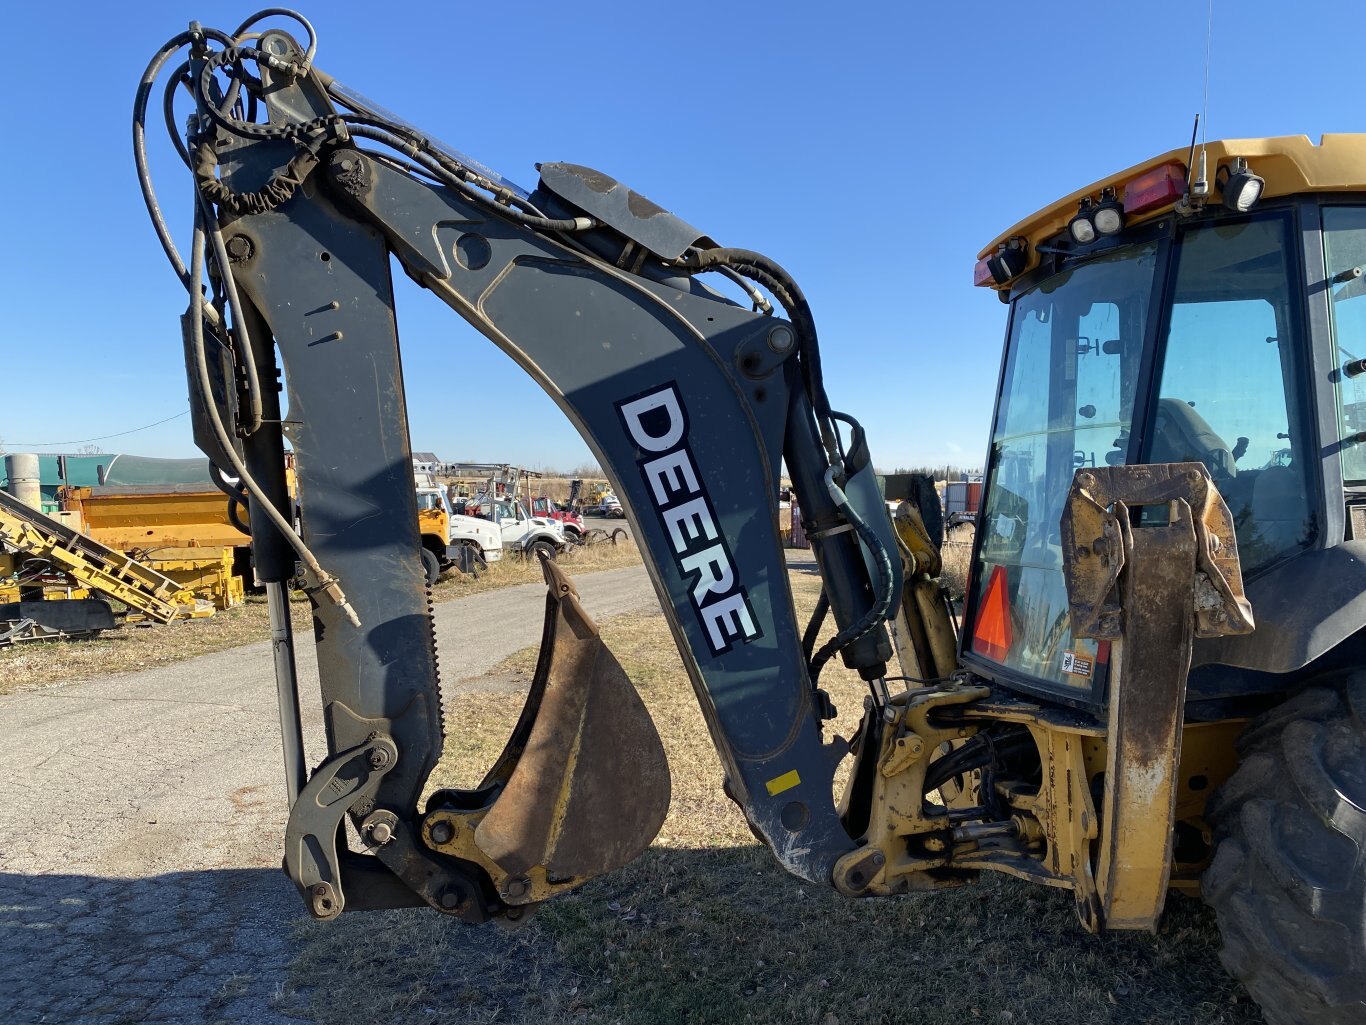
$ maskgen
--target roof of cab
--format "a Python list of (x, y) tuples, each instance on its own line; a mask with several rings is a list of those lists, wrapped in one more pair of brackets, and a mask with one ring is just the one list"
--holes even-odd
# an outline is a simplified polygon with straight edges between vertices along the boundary
[[(1265, 180), (1264, 199), (1315, 191), (1366, 191), (1366, 134), (1326, 134), (1317, 145), (1305, 135), (1252, 139), (1230, 139), (1205, 144), (1207, 175), (1212, 182), (1217, 170), (1238, 157), (1246, 158), (1252, 171)], [(1033, 246), (1065, 229), (1077, 212), (1082, 198), (1099, 196), (1103, 188), (1114, 187), (1120, 199), (1125, 184), (1147, 171), (1174, 162), (1185, 166), (1190, 155), (1188, 146), (1152, 158), (1089, 185), (1028, 216), (997, 237), (979, 253), (979, 260), (995, 252), (998, 246), (1010, 238), (1023, 237)], [(1164, 213), (1167, 207), (1133, 220), (1131, 224)], [(1031, 251), (1030, 265), (1037, 260)]]

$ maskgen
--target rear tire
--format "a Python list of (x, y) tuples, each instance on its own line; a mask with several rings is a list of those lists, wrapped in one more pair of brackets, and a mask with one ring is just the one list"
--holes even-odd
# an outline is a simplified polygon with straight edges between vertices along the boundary
[(440, 577), (441, 571), (440, 563), (436, 555), (425, 547), (420, 549), (421, 560), (427, 585), (431, 587), (436, 585)]
[(1366, 673), (1356, 673), (1342, 681), (1326, 681), (1307, 689), (1253, 723), (1240, 739), (1241, 764), (1212, 802), (1209, 816), (1217, 837), (1216, 857), (1202, 880), (1205, 898), (1215, 910), (1224, 944), (1220, 959), (1259, 1004), (1269, 1025), (1357, 1025), (1366, 1019)]

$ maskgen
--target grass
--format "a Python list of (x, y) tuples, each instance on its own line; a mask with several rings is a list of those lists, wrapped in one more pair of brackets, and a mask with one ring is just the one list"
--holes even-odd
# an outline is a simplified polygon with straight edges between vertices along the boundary
[[(179, 662), (189, 658), (266, 639), (269, 635), (267, 604), (263, 596), (252, 596), (243, 604), (202, 620), (177, 621), (169, 624), (125, 627), (94, 638), (57, 641), (25, 642), (0, 649), (0, 694), (89, 679), (111, 673), (131, 672)], [(311, 631), (307, 602), (290, 604), (296, 630)]]
[[(440, 602), (517, 584), (545, 582), (539, 562), (516, 555), (505, 554), (504, 558), (489, 565), (478, 577), (452, 572), (442, 577), (432, 592), (434, 600)], [(559, 564), (572, 575), (641, 564), (641, 554), (633, 540), (628, 538), (615, 545), (608, 543), (567, 548), (559, 557)]]
[(942, 567), (940, 579), (949, 592), (951, 598), (958, 602), (966, 596), (968, 576), (970, 569), (974, 527), (968, 523), (953, 528), (947, 533), (941, 549)]
[[(674, 793), (669, 816), (650, 851), (626, 868), (549, 902), (522, 928), (470, 927), (432, 913), (411, 911), (349, 916), (329, 925), (301, 922), (300, 953), (290, 969), (292, 1007), (326, 1025), (352, 1021), (507, 1023), (764, 1023), (957, 1025), (964, 1022), (1023, 1023), (1249, 1025), (1262, 1017), (1217, 962), (1217, 934), (1211, 914), (1198, 902), (1173, 897), (1160, 935), (1088, 936), (1077, 925), (1070, 895), (991, 875), (968, 888), (889, 899), (850, 900), (787, 876), (752, 837), (740, 813), (720, 792), (721, 770), (661, 615), (634, 615), (600, 623), (604, 638), (628, 671), (661, 731), (672, 769)], [(442, 786), (476, 783), (500, 749), (519, 709), (519, 698), (504, 693), (468, 692), (457, 695), (447, 723), (459, 724), (433, 779)], [(831, 666), (823, 680), (842, 713), (833, 728), (847, 737), (861, 706), (863, 686), (853, 675)], [(795, 569), (792, 576), (799, 613), (810, 611), (820, 584), (815, 575)], [(531, 650), (516, 653), (494, 672), (501, 678), (528, 678), (536, 658)]]
[[(254, 595), (241, 605), (202, 620), (180, 621), (165, 625), (125, 627), (94, 638), (49, 642), (26, 642), (0, 649), (0, 695), (44, 686), (81, 681), (111, 673), (131, 672), (179, 662), (194, 657), (269, 638), (269, 618), (264, 596)], [(442, 602), (502, 587), (544, 582), (539, 564), (512, 556), (491, 565), (477, 580), (451, 572), (433, 590), (433, 601)], [(634, 543), (628, 540), (618, 545), (603, 544), (569, 550), (561, 557), (568, 572), (576, 574), (640, 564), (640, 554)], [(296, 631), (305, 639), (312, 633), (308, 602), (297, 594), (290, 607)]]

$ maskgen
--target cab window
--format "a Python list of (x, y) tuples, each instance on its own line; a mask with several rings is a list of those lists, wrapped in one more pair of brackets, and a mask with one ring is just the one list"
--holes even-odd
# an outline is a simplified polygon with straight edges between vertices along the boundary
[(1291, 299), (1291, 221), (1279, 213), (1245, 221), (1209, 224), (1184, 231), (1178, 248), (1176, 277), (1156, 400), (1150, 410), (1145, 462), (1203, 462), (1233, 515), (1243, 573), (1252, 573), (1312, 542), (1315, 524), (1306, 469), (1314, 453), (1303, 406), (1299, 403), (1303, 342), (1300, 321)]
[(1356, 440), (1366, 429), (1366, 374), (1346, 372), (1366, 357), (1366, 206), (1323, 208), (1325, 262), (1330, 293), (1332, 326), (1337, 358), (1337, 394), (1342, 470), (1345, 484), (1366, 485), (1366, 444)]

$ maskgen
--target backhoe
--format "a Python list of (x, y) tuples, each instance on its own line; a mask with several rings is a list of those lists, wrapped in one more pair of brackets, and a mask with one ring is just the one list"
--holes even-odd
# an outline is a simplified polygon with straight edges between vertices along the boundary
[[(182, 325), (197, 444), (248, 491), (255, 565), (270, 598), (290, 809), (284, 866), (312, 915), (419, 905), (472, 922), (524, 919), (540, 903), (637, 857), (655, 836), (669, 803), (669, 774), (656, 728), (559, 567), (547, 561), (546, 628), (531, 694), (505, 749), (479, 787), (420, 797), (447, 730), (419, 545), (390, 260), (519, 362), (579, 429), (622, 502), (723, 764), (725, 790), (787, 872), (855, 898), (955, 886), (993, 870), (1071, 892), (1084, 929), (1155, 929), (1170, 889), (1206, 894), (1226, 936), (1226, 961), (1274, 1022), (1358, 1023), (1366, 1012), (1366, 744), (1366, 677), (1356, 675), (1365, 609), (1366, 460), (1361, 421), (1366, 243), (1366, 138), (1238, 140), (1165, 155), (1092, 185), (1022, 222), (983, 251), (976, 277), (1009, 304), (1009, 331), (961, 633), (940, 585), (934, 501), (920, 488), (889, 518), (864, 430), (826, 397), (815, 317), (795, 279), (765, 254), (724, 245), (604, 173), (573, 163), (544, 163), (529, 191), (392, 115), (316, 67), (314, 29), (298, 15), (273, 9), (227, 33), (193, 24), (156, 53), (137, 92), (133, 133), (141, 184), (161, 243), (190, 296)], [(144, 152), (147, 109), (162, 78), (165, 119), (194, 184), (192, 248), (182, 256), (161, 213)], [(285, 591), (296, 579), (312, 599), (328, 752), (307, 771)], [(785, 466), (824, 588), (812, 621), (796, 621), (774, 497)], [(835, 656), (869, 684), (863, 719), (853, 738), (831, 737), (821, 671)], [(296, 533), (282, 470), (286, 442), (297, 465), (300, 528)], [(261, 22), (269, 14), (297, 19), (307, 42)], [(183, 96), (193, 105), (183, 137), (177, 123)]]

